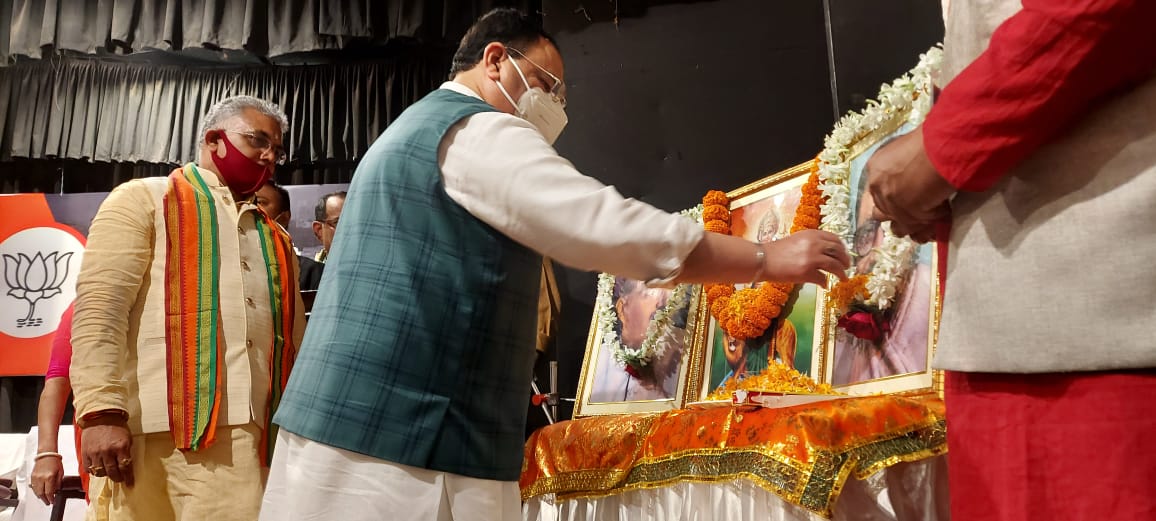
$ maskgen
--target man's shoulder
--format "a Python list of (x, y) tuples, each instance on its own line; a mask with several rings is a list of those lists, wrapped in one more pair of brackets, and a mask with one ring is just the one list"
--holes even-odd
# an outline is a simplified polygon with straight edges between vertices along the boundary
[(461, 105), (472, 106), (487, 111), (497, 111), (497, 109), (482, 99), (458, 91), (450, 88), (442, 87), (433, 91), (420, 101), (430, 103), (436, 102), (451, 103)]
[(121, 184), (114, 188), (113, 193), (118, 193), (135, 197), (147, 197), (151, 199), (162, 197), (169, 184), (169, 178), (166, 176), (157, 176), (132, 179)]
[(405, 127), (404, 123), (426, 123), (436, 121), (443, 121), (447, 124), (451, 124), (462, 119), (476, 114), (499, 112), (496, 108), (480, 99), (445, 88), (438, 88), (405, 110), (397, 122), (404, 124), (399, 127)]
[(163, 198), (168, 185), (168, 177), (147, 177), (129, 180), (115, 187), (101, 205), (102, 209), (109, 206), (147, 212), (155, 208)]
[(154, 176), (150, 177), (137, 178), (126, 181), (117, 186), (116, 189), (123, 190), (149, 190), (159, 186), (167, 186), (169, 177), (165, 176)]

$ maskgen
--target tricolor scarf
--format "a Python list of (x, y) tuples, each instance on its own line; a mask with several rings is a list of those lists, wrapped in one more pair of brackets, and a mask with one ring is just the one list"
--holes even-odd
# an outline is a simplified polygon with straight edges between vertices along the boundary
[[(167, 254), (165, 270), (166, 346), (169, 398), (169, 426), (176, 447), (183, 450), (196, 450), (211, 445), (215, 439), (224, 369), (221, 363), (225, 347), (219, 304), (220, 265), (219, 226), (213, 195), (196, 167), (191, 163), (170, 175), (163, 206), (167, 243)], [(268, 285), (274, 329), (264, 435), (260, 445), (262, 461), (268, 463), (276, 431), (271, 421), (284, 389), (297, 350), (292, 338), (298, 280), (291, 271), (292, 244), (288, 235), (259, 208), (254, 218), (268, 275)]]

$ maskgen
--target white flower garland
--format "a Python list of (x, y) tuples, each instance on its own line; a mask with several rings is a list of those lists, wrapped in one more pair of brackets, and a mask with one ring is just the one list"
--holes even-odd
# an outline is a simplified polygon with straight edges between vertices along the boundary
[[(700, 292), (695, 292), (697, 285), (687, 284), (679, 284), (673, 290), (665, 305), (656, 312), (654, 317), (648, 325), (644, 340), (637, 349), (624, 345), (614, 329), (614, 325), (619, 319), (613, 301), (614, 275), (602, 273), (599, 277), (596, 305), (598, 315), (597, 326), (600, 333), (602, 348), (610, 350), (615, 361), (623, 366), (645, 367), (663, 355), (668, 347), (665, 342), (661, 342), (671, 329), (674, 315), (689, 304), (691, 310), (696, 309)], [(702, 205), (681, 212), (679, 214), (701, 224)], [(693, 312), (688, 314), (687, 331), (693, 331)]]
[(919, 247), (916, 242), (907, 238), (900, 238), (891, 233), (890, 222), (882, 223), (884, 229), (885, 239), (882, 245), (876, 251), (875, 262), (866, 284), (870, 297), (865, 300), (866, 304), (882, 311), (888, 309), (894, 301), (900, 285), (906, 278), (915, 264), (915, 250)]
[[(851, 146), (882, 127), (898, 114), (907, 113), (906, 122), (919, 124), (930, 110), (932, 99), (932, 75), (942, 63), (942, 49), (934, 47), (922, 55), (916, 67), (890, 84), (882, 84), (877, 101), (871, 100), (861, 113), (849, 113), (841, 119), (824, 141), (824, 149), (819, 156), (819, 173), (820, 187), (827, 200), (821, 207), (822, 218), (820, 228), (838, 235), (849, 251), (853, 249), (854, 238), (850, 207)], [(871, 296), (865, 303), (880, 310), (888, 309), (893, 302), (899, 287), (914, 265), (914, 252), (918, 245), (908, 238), (894, 236), (888, 223), (883, 223), (884, 242), (876, 251), (877, 257), (866, 286)]]

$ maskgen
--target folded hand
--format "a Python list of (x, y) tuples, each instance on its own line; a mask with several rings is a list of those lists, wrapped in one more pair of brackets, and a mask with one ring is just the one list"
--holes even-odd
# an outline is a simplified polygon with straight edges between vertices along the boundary
[(954, 187), (938, 173), (925, 152), (921, 127), (909, 133), (899, 137), (879, 149), (867, 162), (868, 187), (875, 206), (874, 217), (881, 221), (892, 221), (892, 232), (900, 236), (909, 236), (921, 242), (933, 241), (935, 223), (951, 218), (948, 200), (955, 191)]

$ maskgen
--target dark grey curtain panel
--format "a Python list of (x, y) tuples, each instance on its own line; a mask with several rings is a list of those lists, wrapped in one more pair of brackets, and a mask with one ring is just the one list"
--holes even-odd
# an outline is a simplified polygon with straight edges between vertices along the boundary
[[(391, 37), (383, 32), (390, 24), (382, 17), (380, 30), (375, 30), (371, 0), (326, 1), (322, 0), (4, 0), (11, 12), (10, 54), (39, 58), (44, 48), (64, 49), (92, 53), (101, 48), (112, 51), (131, 51), (151, 48), (169, 50), (203, 47), (250, 50), (265, 55), (339, 47), (343, 39), (358, 38)], [(419, 4), (421, 0), (407, 0)], [(396, 3), (391, 0), (380, 4)]]
[(122, 54), (146, 49), (177, 50), (196, 48), (225, 49), (243, 49), (260, 56), (274, 57), (290, 53), (342, 48), (355, 41), (383, 43), (398, 38), (411, 38), (426, 42), (455, 41), (475, 18), (489, 9), (498, 6), (515, 6), (534, 13), (541, 1), (514, 0), (0, 0), (0, 59), (8, 63), (13, 55), (39, 59), (55, 49), (87, 53), (108, 52)]
[(411, 56), (400, 56), (383, 62), (321, 65), (194, 68), (76, 59), (25, 62), (0, 68), (0, 158), (68, 158), (107, 161), (178, 163), (194, 159), (199, 120), (212, 104), (230, 95), (248, 94), (278, 103), (289, 116), (290, 128), (285, 140), (291, 163), (356, 160), (403, 109), (433, 89), (445, 78), (448, 58), (416, 52)]

